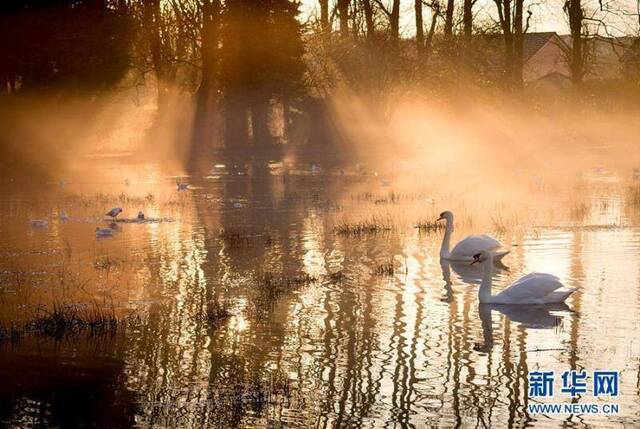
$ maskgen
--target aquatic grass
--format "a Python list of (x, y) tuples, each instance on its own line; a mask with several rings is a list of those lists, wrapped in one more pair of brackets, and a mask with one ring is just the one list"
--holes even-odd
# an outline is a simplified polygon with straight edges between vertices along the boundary
[(8, 341), (12, 343), (16, 343), (20, 341), (25, 333), (24, 327), (14, 322), (10, 322), (4, 325), (0, 325), (0, 342)]
[(338, 270), (340, 271), (332, 272), (326, 275), (326, 279), (331, 283), (333, 284), (342, 282), (346, 277), (346, 276), (342, 270)]
[(570, 210), (570, 214), (571, 218), (575, 220), (582, 221), (586, 218), (589, 213), (590, 207), (584, 202), (579, 202), (581, 203), (576, 203), (572, 206)]
[(250, 247), (259, 244), (259, 239), (261, 236), (264, 247), (270, 247), (275, 243), (274, 239), (269, 231), (256, 232), (243, 228), (235, 228), (232, 227), (228, 228), (221, 228), (218, 233), (218, 237), (227, 247), (234, 248)]
[(269, 295), (274, 297), (295, 289), (299, 287), (308, 285), (317, 281), (317, 278), (304, 273), (288, 276), (276, 276), (270, 272), (264, 272), (258, 278), (256, 285), (258, 289), (265, 292)]
[(252, 235), (248, 231), (243, 229), (229, 228), (221, 228), (218, 234), (218, 238), (222, 241), (229, 247), (242, 247), (249, 246), (252, 241)]
[(344, 237), (360, 237), (368, 235), (375, 235), (390, 232), (396, 228), (388, 222), (374, 217), (370, 219), (352, 223), (343, 222), (335, 226), (334, 229), (335, 234)]
[(633, 207), (640, 207), (640, 185), (633, 185), (635, 186), (630, 186), (627, 188), (627, 192), (626, 199), (627, 204)]
[(123, 193), (116, 195), (101, 192), (90, 195), (82, 194), (68, 196), (70, 202), (85, 207), (89, 207), (97, 205), (118, 204), (142, 205), (152, 203), (157, 199), (151, 192), (144, 196), (133, 196)]
[(77, 306), (73, 305), (64, 305), (56, 303), (52, 306), (51, 312), (42, 307), (34, 319), (27, 324), (28, 331), (38, 334), (55, 338), (61, 338), (65, 336), (83, 331), (89, 331), (95, 333), (115, 333), (119, 325), (119, 321), (112, 309), (107, 309), (94, 305), (89, 308), (81, 309)]
[(97, 258), (94, 262), (94, 268), (97, 270), (106, 270), (108, 271), (117, 267), (120, 263), (117, 259), (112, 258), (108, 256), (104, 257)]
[(496, 215), (491, 215), (491, 219), (492, 227), (495, 232), (499, 234), (503, 234), (507, 232), (508, 228), (506, 223), (499, 211), (498, 211)]
[(318, 279), (305, 273), (284, 276), (286, 275), (277, 276), (272, 273), (267, 271), (257, 275), (253, 288), (256, 293), (252, 298), (247, 309), (247, 314), (259, 320), (265, 320), (267, 316), (274, 307), (277, 301), (284, 296), (302, 287), (307, 286), (318, 281)]
[(400, 203), (401, 197), (402, 199), (401, 195), (393, 191), (390, 191), (386, 196), (380, 197), (373, 200), (373, 203), (377, 205), (386, 204), (396, 204)]
[(397, 204), (403, 201), (410, 201), (419, 200), (425, 198), (425, 195), (421, 193), (409, 194), (404, 194), (392, 190), (388, 192), (380, 194), (375, 194), (371, 192), (365, 192), (351, 195), (351, 200), (363, 202), (371, 202), (375, 204)]
[(436, 221), (425, 220), (421, 221), (418, 221), (414, 227), (419, 230), (418, 231), (422, 233), (426, 233), (437, 232), (443, 230), (446, 226), (445, 222)]
[(390, 277), (394, 275), (396, 270), (394, 260), (392, 257), (389, 261), (377, 265), (374, 270), (374, 274), (379, 277)]
[(290, 380), (282, 370), (274, 370), (266, 377), (257, 374), (241, 375), (239, 380), (232, 381), (227, 385), (222, 385), (212, 390), (208, 402), (210, 406), (217, 410), (216, 414), (225, 422), (217, 422), (225, 427), (237, 427), (244, 416), (250, 411), (256, 417), (262, 416), (265, 406), (280, 403), (289, 403), (291, 399), (291, 391)]
[(220, 327), (223, 321), (230, 317), (230, 313), (228, 309), (228, 305), (226, 303), (222, 303), (218, 301), (212, 300), (207, 303), (206, 316), (207, 323), (214, 328)]
[(24, 336), (28, 334), (47, 337), (60, 340), (66, 337), (82, 333), (99, 334), (115, 334), (119, 328), (124, 326), (123, 320), (119, 319), (112, 308), (104, 308), (95, 304), (89, 308), (76, 305), (53, 303), (50, 310), (45, 307), (40, 307), (32, 318), (23, 323), (13, 322), (0, 327), (0, 340), (18, 341)]

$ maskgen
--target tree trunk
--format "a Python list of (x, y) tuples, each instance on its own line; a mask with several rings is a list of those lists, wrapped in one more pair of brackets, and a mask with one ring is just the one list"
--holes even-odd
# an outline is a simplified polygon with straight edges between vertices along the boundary
[(397, 45), (399, 38), (399, 27), (400, 5), (400, 0), (394, 0), (392, 6), (390, 17), (390, 21), (391, 39), (393, 45)]
[(339, 17), (340, 31), (342, 38), (345, 39), (349, 37), (348, 18), (348, 14), (349, 4), (350, 0), (338, 0), (337, 4)]
[(445, 15), (444, 36), (445, 40), (449, 42), (452, 37), (453, 33), (453, 18), (455, 5), (454, 0), (447, 0), (447, 7)]
[(207, 97), (215, 93), (217, 71), (218, 67), (218, 62), (219, 30), (221, 5), (219, 0), (202, 0), (202, 10), (203, 14), (202, 18), (201, 37), (202, 73), (202, 79), (199, 91), (205, 94)]
[(244, 148), (248, 142), (248, 128), (247, 107), (244, 98), (234, 93), (228, 92), (225, 96), (225, 144), (227, 148)]
[(424, 48), (424, 61), (431, 54), (433, 38), (434, 36), (438, 18), (440, 14), (440, 8), (438, 3), (434, 3), (431, 7), (432, 7), (432, 18), (430, 26), (427, 35)]
[(165, 70), (162, 54), (162, 45), (160, 31), (161, 10), (160, 9), (160, 0), (144, 0), (143, 7), (144, 21), (144, 25), (151, 58), (151, 62), (155, 73), (157, 82), (158, 100), (157, 100), (159, 109), (163, 107), (166, 103), (166, 91), (167, 93)]
[(202, 73), (201, 82), (197, 92), (196, 106), (193, 135), (195, 140), (193, 147), (199, 146), (208, 147), (208, 143), (213, 141), (215, 134), (214, 126), (217, 103), (217, 90), (218, 86), (217, 77), (219, 65), (219, 59), (220, 15), (221, 7), (220, 0), (202, 0), (201, 52), (202, 60)]
[(292, 126), (292, 117), (290, 107), (290, 102), (288, 97), (284, 96), (281, 101), (282, 107), (282, 112), (283, 128), (282, 132), (283, 136), (285, 142), (289, 143), (291, 140), (292, 134), (291, 136)]
[(583, 81), (583, 42), (582, 35), (583, 13), (581, 5), (581, 0), (568, 0), (565, 4), (565, 10), (567, 10), (569, 17), (569, 21), (572, 40), (572, 44), (570, 65), (573, 84), (577, 86), (581, 85)]
[(257, 95), (253, 97), (251, 104), (251, 119), (253, 139), (253, 145), (264, 145), (270, 143), (271, 137), (268, 127), (269, 99), (261, 95)]
[(371, 0), (362, 0), (365, 18), (366, 28), (367, 40), (373, 41), (375, 37), (375, 30), (373, 16), (373, 11), (371, 3)]
[(416, 36), (416, 42), (418, 55), (422, 55), (424, 51), (424, 39), (423, 16), (423, 9), (422, 0), (415, 0), (415, 14)]
[(504, 70), (507, 82), (511, 82), (513, 75), (514, 52), (513, 35), (513, 30), (511, 18), (511, 0), (494, 0), (498, 11), (499, 22), (502, 29), (505, 49), (504, 50)]
[(471, 41), (472, 35), (473, 16), (472, 13), (473, 0), (464, 0), (463, 7), (463, 29), (464, 35), (465, 45), (469, 45)]
[(513, 64), (512, 82), (515, 88), (520, 88), (523, 86), (523, 57), (524, 45), (523, 22), (523, 6), (524, 0), (515, 0), (514, 26), (513, 47)]
[(331, 31), (329, 21), (329, 0), (319, 0), (320, 6), (320, 19), (321, 29), (324, 35), (328, 35)]

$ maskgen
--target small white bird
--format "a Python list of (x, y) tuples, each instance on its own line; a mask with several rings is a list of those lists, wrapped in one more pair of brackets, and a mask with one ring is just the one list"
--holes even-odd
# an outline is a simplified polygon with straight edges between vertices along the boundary
[(122, 208), (118, 207), (114, 207), (116, 208), (112, 208), (108, 213), (107, 211), (106, 216), (112, 217), (114, 219), (122, 212)]
[(189, 184), (187, 183), (178, 183), (177, 186), (177, 190), (179, 191), (183, 191), (188, 189)]
[(68, 214), (64, 211), (62, 211), (59, 216), (59, 218), (62, 222), (66, 222), (69, 218)]
[(234, 202), (233, 205), (234, 208), (239, 209), (244, 207), (244, 205), (242, 203), (238, 202)]
[(47, 220), (39, 219), (33, 219), (35, 220), (30, 220), (30, 223), (32, 227), (37, 228), (47, 228), (48, 226), (48, 222)]
[(140, 210), (137, 216), (137, 219), (140, 220), (144, 220), (145, 218), (145, 216), (143, 212), (141, 211)]
[(315, 175), (316, 174), (320, 174), (322, 172), (322, 168), (319, 166), (315, 164), (314, 163), (311, 167), (311, 173)]
[(104, 228), (96, 227), (95, 231), (96, 237), (100, 238), (101, 237), (109, 237), (113, 236), (114, 231), (110, 228)]

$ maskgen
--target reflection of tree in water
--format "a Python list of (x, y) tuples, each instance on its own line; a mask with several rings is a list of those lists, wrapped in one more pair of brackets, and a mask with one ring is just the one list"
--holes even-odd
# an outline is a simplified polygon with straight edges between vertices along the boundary
[[(82, 334), (58, 340), (38, 337), (26, 338), (16, 344), (0, 344), (0, 373), (3, 381), (0, 387), (0, 421), (13, 427), (23, 427), (27, 425), (39, 427), (83, 427), (92, 426), (97, 422), (106, 427), (129, 427), (134, 424), (135, 398), (120, 383), (124, 366), (119, 354), (123, 345), (121, 336), (96, 336)], [(33, 355), (33, 350), (39, 350), (39, 355)]]
[[(195, 222), (185, 224), (168, 255), (157, 252), (158, 276), (149, 280), (147, 288), (161, 288), (152, 295), (166, 297), (151, 305), (148, 311), (131, 330), (127, 360), (129, 389), (143, 393), (140, 410), (146, 424), (196, 425), (211, 412), (230, 425), (238, 423), (246, 413), (254, 416), (261, 415), (265, 406), (271, 407), (289, 397), (289, 383), (285, 373), (291, 369), (283, 352), (287, 348), (285, 331), (290, 323), (292, 294), (308, 285), (300, 253), (302, 242), (310, 238), (303, 228), (300, 210), (292, 205), (289, 186), (278, 178), (257, 180), (244, 179), (224, 181), (219, 191), (223, 209), (213, 210), (207, 200), (196, 198), (183, 215)], [(219, 238), (220, 230), (251, 228), (249, 233), (269, 231), (270, 240), (252, 240), (238, 250)], [(217, 329), (208, 324), (205, 317), (207, 305), (211, 302), (228, 302), (232, 316)], [(279, 293), (272, 294), (256, 281), (271, 278), (266, 287), (285, 285)], [(282, 185), (280, 203), (273, 198), (273, 188)], [(230, 202), (240, 199), (249, 202), (236, 209)], [(261, 312), (248, 311), (255, 299)]]

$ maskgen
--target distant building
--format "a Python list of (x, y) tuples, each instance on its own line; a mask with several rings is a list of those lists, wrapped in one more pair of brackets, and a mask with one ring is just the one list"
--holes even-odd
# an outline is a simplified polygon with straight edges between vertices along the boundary
[(636, 38), (631, 44), (625, 51), (621, 58), (622, 66), (624, 77), (633, 81), (640, 82), (640, 38)]
[(523, 61), (523, 80), (526, 86), (543, 86), (564, 87), (569, 85), (571, 80), (571, 73), (568, 61), (569, 49), (560, 36), (553, 32), (546, 32), (542, 33), (527, 33), (524, 38)]
[[(621, 80), (625, 78), (625, 67), (623, 58), (636, 39), (631, 37), (611, 37), (594, 36), (584, 39), (583, 43), (584, 59), (584, 81), (610, 81)], [(570, 35), (561, 36), (570, 51), (572, 45), (572, 39)]]
[[(542, 32), (524, 34), (523, 61), (523, 81), (526, 86), (535, 88), (540, 87), (559, 88), (568, 87), (571, 83), (571, 74), (570, 63), (572, 40), (570, 35), (559, 35), (554, 32)], [(637, 81), (640, 77), (640, 39), (631, 37), (620, 37), (616, 38), (596, 36), (584, 39), (584, 80), (588, 82), (607, 81), (618, 81), (630, 78)], [(504, 43), (502, 35), (482, 36), (483, 43), (477, 46), (485, 53), (478, 56), (484, 57), (484, 65), (483, 72), (499, 77), (504, 71)]]

